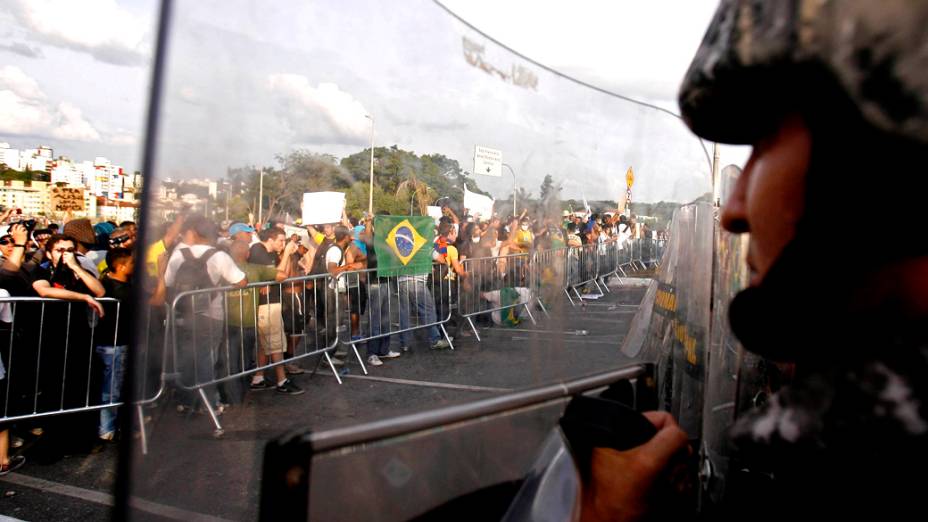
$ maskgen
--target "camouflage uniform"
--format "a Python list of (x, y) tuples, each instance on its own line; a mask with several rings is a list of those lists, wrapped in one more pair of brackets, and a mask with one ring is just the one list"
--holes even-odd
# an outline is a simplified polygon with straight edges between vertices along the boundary
[[(775, 360), (796, 362), (795, 381), (775, 393), (765, 405), (741, 417), (732, 428), (727, 493), (716, 514), (740, 514), (767, 520), (809, 514), (919, 518), (928, 460), (928, 320), (924, 308), (892, 299), (877, 299), (861, 305), (853, 288), (864, 279), (860, 266), (853, 266), (852, 240), (881, 229), (867, 224), (853, 234), (840, 230), (823, 238), (822, 227), (835, 222), (835, 212), (847, 211), (846, 186), (866, 182), (883, 161), (895, 162), (892, 167), (923, 169), (928, 152), (928, 4), (920, 0), (723, 0), (685, 77), (678, 99), (685, 121), (696, 134), (713, 141), (749, 144), (773, 130), (786, 111), (797, 110), (814, 121), (818, 104), (830, 105), (829, 92), (844, 101), (828, 118), (848, 111), (856, 127), (844, 134), (839, 118), (831, 127), (812, 129), (813, 156), (821, 146), (822, 128), (839, 135), (829, 151), (837, 164), (813, 159), (808, 173), (807, 210), (795, 236), (759, 287), (742, 291), (730, 306), (731, 326), (746, 348)], [(900, 208), (904, 247), (876, 254), (878, 266), (926, 257), (928, 251), (919, 211)], [(923, 196), (913, 197), (912, 177), (897, 176), (892, 179), (899, 196), (916, 205)], [(840, 158), (841, 138), (867, 135)], [(810, 268), (807, 260), (828, 256), (832, 248), (827, 271)], [(815, 307), (813, 289), (835, 298)], [(860, 156), (863, 165), (858, 170), (852, 153)], [(884, 151), (901, 151), (898, 159)]]

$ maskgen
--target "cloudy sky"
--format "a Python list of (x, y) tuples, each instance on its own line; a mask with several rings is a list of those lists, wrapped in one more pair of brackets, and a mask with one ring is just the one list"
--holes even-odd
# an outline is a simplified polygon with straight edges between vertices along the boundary
[[(422, 0), (386, 3), (369, 0), (258, 3), (239, 0), (177, 1), (172, 27), (157, 167), (160, 177), (220, 177), (228, 166), (272, 164), (274, 155), (299, 148), (342, 156), (368, 146), (373, 116), (375, 144), (449, 155), (471, 171), (474, 144), (500, 149), (522, 184), (534, 193), (546, 173), (562, 183), (566, 196), (613, 200), (622, 188), (626, 168), (632, 164), (636, 172), (635, 200), (690, 200), (708, 189), (708, 168), (703, 148), (676, 118), (578, 86), (511, 53), (455, 19), (433, 2)], [(101, 0), (5, 0), (0, 11), (0, 138), (16, 148), (47, 144), (78, 160), (103, 155), (132, 169), (137, 168), (149, 78), (157, 2)], [(500, 42), (545, 65), (598, 86), (675, 111), (676, 88), (715, 8), (713, 1), (573, 2), (569, 10), (556, 2), (445, 0), (445, 6)], [(508, 170), (502, 179), (480, 177), (480, 185), (502, 198), (512, 189)], [(723, 161), (743, 162), (744, 150), (725, 150)]]

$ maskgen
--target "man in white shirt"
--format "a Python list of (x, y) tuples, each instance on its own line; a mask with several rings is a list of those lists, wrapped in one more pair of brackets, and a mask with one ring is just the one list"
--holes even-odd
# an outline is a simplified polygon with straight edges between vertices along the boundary
[[(224, 350), (219, 348), (223, 340), (223, 320), (225, 316), (223, 292), (206, 292), (183, 295), (174, 306), (174, 323), (177, 330), (175, 352), (183, 386), (202, 385), (227, 375), (214, 373), (216, 369), (224, 370)], [(217, 226), (202, 216), (196, 215), (187, 219), (181, 230), (182, 240), (173, 251), (166, 266), (165, 283), (171, 296), (175, 296), (186, 291), (194, 291), (228, 285), (243, 287), (248, 283), (245, 274), (228, 254), (212, 246), (217, 236)], [(193, 268), (190, 257), (198, 260), (207, 255), (206, 264), (207, 281), (190, 281)], [(190, 392), (182, 402), (180, 409), (193, 409), (197, 395)], [(219, 406), (215, 386), (206, 386), (207, 396), (214, 407)]]

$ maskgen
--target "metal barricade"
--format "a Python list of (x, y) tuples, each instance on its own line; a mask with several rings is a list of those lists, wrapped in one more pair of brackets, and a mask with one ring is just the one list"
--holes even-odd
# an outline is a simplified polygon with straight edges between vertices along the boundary
[(646, 270), (647, 266), (643, 260), (643, 244), (642, 239), (631, 239), (629, 242), (630, 246), (631, 266), (636, 270)]
[(558, 249), (546, 250), (539, 250), (534, 253), (533, 265), (534, 273), (534, 290), (537, 304), (545, 315), (549, 316), (547, 309), (552, 303), (558, 294), (565, 292), (570, 300), (567, 283), (567, 270), (568, 248), (564, 247)]
[(113, 408), (121, 405), (120, 395), (126, 348), (117, 344), (119, 317), (124, 308), (118, 300), (111, 298), (96, 299), (104, 308), (104, 315), (114, 314), (104, 322), (86, 303), (37, 297), (0, 297), (0, 392), (2, 396), (0, 422), (6, 422)]
[[(588, 244), (581, 247), (574, 247), (569, 249), (567, 266), (568, 282), (568, 290), (573, 292), (580, 303), (583, 304), (583, 297), (577, 288), (592, 283), (600, 293), (592, 295), (587, 295), (587, 298), (597, 298), (604, 295), (597, 280), (598, 274), (598, 265), (599, 257), (596, 244)], [(576, 304), (568, 291), (568, 298), (572, 305), (576, 307)]]
[[(516, 308), (520, 306), (524, 307), (531, 321), (535, 324), (530, 308), (532, 302), (533, 274), (531, 256), (525, 253), (502, 256), (466, 259), (462, 264), (467, 275), (459, 286), (458, 301), (461, 316), (465, 318), (480, 342), (480, 337), (473, 320), (474, 316)], [(518, 297), (514, 302), (504, 304), (502, 293), (508, 288), (513, 289)], [(500, 292), (497, 305), (488, 298), (493, 291)], [(527, 296), (516, 289), (525, 288)]]
[(344, 289), (346, 305), (342, 312), (343, 319), (349, 326), (349, 335), (340, 342), (352, 347), (366, 375), (367, 371), (357, 349), (358, 344), (376, 342), (389, 342), (390, 336), (400, 335), (400, 345), (408, 347), (412, 339), (412, 331), (428, 329), (430, 343), (434, 343), (444, 336), (453, 351), (453, 342), (445, 327), (452, 317), (452, 288), (456, 282), (446, 265), (434, 264), (432, 274), (377, 276), (377, 269), (347, 271), (338, 275), (338, 286)]
[[(171, 301), (169, 321), (173, 360), (173, 374), (166, 375), (179, 389), (187, 393), (185, 405), (194, 408), (197, 401), (202, 402), (215, 426), (217, 437), (223, 433), (213, 405), (221, 399), (228, 403), (245, 393), (244, 377), (319, 355), (323, 357), (338, 382), (342, 382), (330, 353), (337, 349), (340, 294), (333, 278), (327, 274), (287, 279), (282, 282), (266, 282), (252, 283), (243, 287), (229, 286), (182, 292)], [(293, 355), (289, 358), (283, 357), (288, 350)]]
[(610, 292), (606, 279), (611, 276), (616, 274), (618, 267), (618, 253), (616, 247), (617, 240), (613, 238), (607, 238), (606, 240), (597, 244), (597, 252), (598, 256), (597, 265), (597, 281), (601, 286), (603, 291)]
[(659, 267), (663, 258), (663, 254), (666, 242), (666, 240), (662, 239), (653, 240), (655, 247), (655, 256), (654, 263), (655, 267)]
[(164, 374), (169, 365), (168, 307), (164, 305), (158, 306), (146, 306), (141, 326), (144, 335), (137, 337), (139, 344), (130, 348), (134, 368), (133, 381), (135, 385), (133, 405), (136, 413), (142, 452), (147, 455), (148, 433), (145, 420), (144, 408), (160, 399), (164, 392)]

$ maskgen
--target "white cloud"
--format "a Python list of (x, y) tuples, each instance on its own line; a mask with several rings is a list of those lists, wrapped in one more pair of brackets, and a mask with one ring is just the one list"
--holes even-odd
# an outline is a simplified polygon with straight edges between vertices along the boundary
[(110, 135), (106, 140), (109, 144), (119, 146), (132, 146), (137, 145), (139, 141), (137, 136), (125, 131), (118, 131)]
[(336, 83), (320, 83), (314, 88), (306, 77), (294, 74), (273, 74), (268, 77), (268, 87), (277, 98), (281, 114), (300, 140), (319, 135), (319, 124), (323, 123), (331, 129), (336, 142), (365, 143), (371, 126), (369, 121), (365, 117), (368, 113), (364, 106), (350, 94), (341, 90)]
[(89, 54), (100, 61), (116, 65), (138, 66), (146, 63), (149, 45), (147, 41), (149, 30), (146, 22), (118, 5), (115, 0), (12, 0), (7, 8), (27, 31), (30, 37), (47, 44)]
[(51, 103), (36, 81), (16, 66), (6, 66), (0, 69), (0, 134), (35, 136), (48, 136), (60, 139), (80, 141), (100, 141), (102, 135), (83, 117), (81, 109), (69, 102)]
[(40, 88), (37, 82), (18, 67), (8, 65), (0, 68), (0, 89), (8, 90), (19, 97), (31, 100), (40, 100), (45, 98), (45, 95)]
[(57, 124), (52, 130), (51, 135), (60, 139), (82, 141), (99, 141), (101, 137), (98, 131), (87, 121), (83, 118), (82, 111), (77, 107), (67, 102), (63, 102), (58, 105), (57, 116), (58, 119)]
[(39, 59), (44, 58), (44, 54), (41, 49), (37, 47), (33, 47), (21, 42), (13, 42), (9, 44), (0, 44), (0, 49), (6, 50), (19, 55), (29, 58)]

